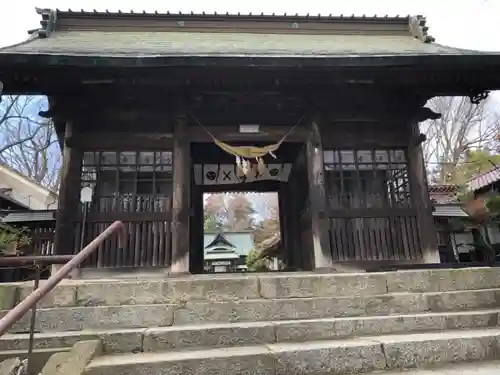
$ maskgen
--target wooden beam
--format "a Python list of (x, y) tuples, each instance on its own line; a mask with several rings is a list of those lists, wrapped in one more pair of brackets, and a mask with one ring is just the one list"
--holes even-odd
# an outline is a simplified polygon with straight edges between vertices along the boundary
[(101, 132), (97, 131), (75, 135), (65, 139), (65, 144), (69, 147), (77, 147), (86, 150), (96, 150), (121, 151), (129, 149), (134, 150), (138, 149), (145, 150), (163, 150), (172, 148), (173, 144), (173, 133), (151, 133), (147, 134), (141, 133), (110, 132), (105, 130)]
[[(259, 132), (246, 134), (239, 132), (239, 126), (212, 126), (206, 129), (218, 139), (224, 141), (253, 142), (277, 141), (281, 140), (284, 135), (288, 133), (294, 124), (278, 126), (268, 126), (264, 125), (259, 127)], [(204, 129), (199, 126), (194, 125), (189, 127), (189, 131), (192, 142), (212, 142), (213, 140), (211, 136)], [(305, 127), (298, 126), (287, 137), (287, 141), (304, 141), (307, 135), (307, 131)]]
[(185, 104), (181, 101), (174, 120), (173, 159), (173, 188), (172, 211), (172, 263), (170, 269), (170, 273), (175, 274), (184, 274), (189, 273), (190, 269), (189, 260), (190, 245), (189, 226), (190, 206), (189, 202), (190, 198), (190, 174), (191, 170), (190, 153), (190, 142), (188, 138), (187, 119), (187, 113), (184, 106)]
[[(63, 162), (61, 172), (61, 180), (58, 203), (58, 210), (56, 216), (55, 251), (55, 255), (69, 255), (74, 253), (74, 234), (75, 232), (74, 223), (80, 212), (80, 183), (83, 154), (81, 149), (72, 147), (65, 146), (63, 152)], [(65, 129), (65, 138), (68, 139), (75, 133), (74, 124), (67, 122)]]
[[(72, 97), (83, 90), (124, 92), (128, 91), (137, 92), (146, 86), (144, 93), (156, 87), (176, 95), (180, 93), (197, 92), (212, 88), (217, 88), (236, 92), (244, 88), (270, 90), (278, 88), (301, 92), (309, 90), (326, 95), (333, 92), (341, 92), (350, 87), (366, 88), (375, 87), (398, 88), (407, 92), (427, 92), (430, 97), (441, 95), (468, 95), (471, 90), (495, 89), (500, 83), (497, 68), (492, 65), (479, 68), (464, 64), (453, 69), (446, 65), (440, 68), (421, 68), (423, 66), (373, 67), (324, 68), (303, 66), (293, 69), (274, 66), (265, 69), (261, 67), (205, 67), (201, 69), (194, 67), (149, 67), (125, 69), (107, 68), (78, 69), (74, 66), (62, 65), (49, 67), (45, 66), (36, 67), (25, 64), (14, 64), (13, 59), (8, 66), (0, 66), (0, 79), (4, 82), (6, 94), (43, 95), (59, 94), (63, 96)], [(106, 95), (108, 100), (113, 96)], [(95, 59), (91, 58), (93, 65)]]
[[(174, 132), (129, 133), (108, 131), (105, 127), (102, 132), (95, 130), (91, 132), (76, 135), (66, 139), (66, 144), (75, 147), (80, 147), (84, 149), (121, 149), (129, 147), (145, 149), (155, 149), (170, 148), (175, 142)], [(272, 142), (279, 141), (290, 129), (293, 125), (286, 126), (261, 126), (259, 132), (250, 134), (240, 133), (237, 126), (217, 126), (208, 128), (211, 134), (223, 141), (244, 142)], [(187, 130), (189, 134), (191, 142), (213, 142), (212, 138), (204, 129), (199, 126), (186, 126)], [(287, 141), (294, 142), (300, 142), (305, 140), (308, 132), (305, 127), (297, 127), (287, 136)]]
[(321, 121), (319, 117), (315, 116), (310, 123), (310, 136), (306, 144), (306, 154), (308, 177), (310, 209), (312, 231), (314, 266), (315, 270), (328, 269), (333, 269), (333, 262), (331, 245), (329, 236), (328, 215), (326, 208), (327, 206), (324, 173), (323, 149), (319, 124), (317, 123)]

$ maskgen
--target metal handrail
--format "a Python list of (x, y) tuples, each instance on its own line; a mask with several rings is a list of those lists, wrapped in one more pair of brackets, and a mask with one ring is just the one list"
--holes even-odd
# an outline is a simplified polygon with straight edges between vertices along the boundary
[(10, 257), (8, 256), (0, 257), (0, 267), (21, 267), (35, 264), (40, 265), (62, 265), (74, 258), (74, 255), (37, 255), (19, 256), (15, 255)]
[(121, 248), (126, 236), (125, 228), (122, 222), (115, 221), (84, 248), (63, 266), (43, 284), (34, 290), (22, 301), (4, 316), (0, 321), (0, 337), (4, 334), (21, 318), (31, 309), (35, 307), (38, 302), (48, 293), (60, 283), (73, 269), (77, 267), (106, 239), (117, 231), (120, 231), (118, 238), (118, 246)]

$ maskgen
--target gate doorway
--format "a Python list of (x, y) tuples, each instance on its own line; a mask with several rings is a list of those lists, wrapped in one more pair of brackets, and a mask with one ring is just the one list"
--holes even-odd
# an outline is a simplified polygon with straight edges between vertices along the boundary
[(279, 192), (259, 192), (248, 191), (242, 192), (206, 193), (203, 196), (204, 214), (204, 239), (203, 243), (204, 273), (255, 272), (284, 271), (284, 253), (283, 255), (280, 221)]
[[(310, 226), (307, 222), (307, 200), (303, 198), (307, 191), (307, 171), (303, 171), (306, 163), (300, 164), (300, 155), (304, 153), (304, 144), (287, 142), (282, 145), (277, 153), (277, 159), (265, 157), (265, 168), (256, 176), (251, 173), (243, 178), (237, 176), (235, 158), (221, 150), (214, 143), (191, 143), (192, 176), (191, 181), (190, 260), (190, 272), (193, 274), (219, 272), (280, 271), (307, 269), (311, 255), (306, 253), (312, 248), (300, 246), (310, 233)], [(251, 202), (255, 221), (246, 227), (225, 228), (219, 223), (206, 223), (217, 218), (206, 216), (207, 198), (225, 200), (226, 206), (233, 197), (240, 197), (240, 203)], [(262, 244), (259, 235), (259, 227), (265, 219), (274, 220), (275, 228), (267, 243)], [(267, 198), (276, 200), (272, 204), (276, 211), (273, 217), (264, 213), (263, 208), (254, 206)], [(247, 254), (233, 254), (237, 245), (231, 242), (236, 241), (252, 244), (252, 248), (243, 250)], [(252, 257), (267, 258), (249, 265), (248, 256)], [(221, 252), (228, 259), (219, 259)], [(260, 253), (265, 248), (267, 253)]]

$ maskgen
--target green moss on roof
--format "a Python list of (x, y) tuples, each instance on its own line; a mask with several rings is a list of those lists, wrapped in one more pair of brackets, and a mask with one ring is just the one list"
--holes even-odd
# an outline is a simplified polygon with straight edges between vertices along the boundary
[(52, 33), (49, 38), (33, 38), (29, 41), (0, 50), (0, 54), (38, 54), (53, 55), (127, 57), (131, 58), (144, 57), (187, 56), (294, 56), (303, 57), (326, 56), (378, 56), (401, 55), (449, 55), (475, 52), (422, 42), (409, 35), (324, 35), (227, 33), (207, 32), (141, 32), (65, 31)]

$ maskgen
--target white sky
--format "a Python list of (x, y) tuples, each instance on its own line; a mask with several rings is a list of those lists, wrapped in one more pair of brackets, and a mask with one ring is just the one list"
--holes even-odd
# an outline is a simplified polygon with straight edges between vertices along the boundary
[[(427, 17), (430, 34), (435, 37), (438, 43), (456, 47), (483, 50), (500, 51), (500, 43), (498, 23), (500, 19), (500, 0), (418, 0), (350, 0), (346, 1), (334, 0), (310, 0), (306, 1), (272, 0), (231, 1), (227, 0), (186, 0), (170, 5), (166, 1), (154, 0), (10, 0), (3, 0), (7, 3), (3, 5), (4, 16), (0, 25), (0, 47), (21, 41), (27, 37), (27, 30), (38, 27), (40, 18), (34, 11), (35, 6), (47, 8), (98, 10), (117, 10), (128, 11), (132, 9), (136, 11), (190, 11), (260, 13), (300, 13), (320, 14), (393, 15), (421, 14)], [(178, 8), (180, 2), (183, 8)]]

